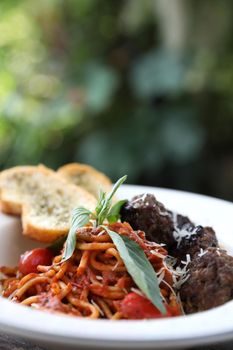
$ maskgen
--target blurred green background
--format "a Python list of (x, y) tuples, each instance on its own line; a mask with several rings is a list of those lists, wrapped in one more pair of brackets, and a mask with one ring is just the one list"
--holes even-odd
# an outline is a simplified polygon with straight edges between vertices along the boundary
[(199, 192), (233, 200), (233, 1), (229, 0), (66, 0), (1, 0), (0, 5), (0, 169), (19, 164), (35, 164), (41, 162), (54, 168), (71, 161), (88, 163), (103, 171), (114, 180), (124, 174), (128, 174), (130, 183), (161, 186)]

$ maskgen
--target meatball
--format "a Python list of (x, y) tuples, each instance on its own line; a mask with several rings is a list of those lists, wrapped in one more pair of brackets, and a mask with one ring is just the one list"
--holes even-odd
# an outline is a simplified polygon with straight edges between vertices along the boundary
[(189, 254), (192, 259), (197, 253), (210, 247), (217, 247), (218, 245), (217, 239), (214, 230), (209, 227), (196, 226), (188, 217), (173, 212), (165, 208), (163, 204), (156, 200), (155, 196), (151, 194), (143, 194), (134, 197), (123, 206), (121, 210), (121, 220), (130, 223), (134, 230), (140, 230), (144, 231), (148, 240), (165, 244), (169, 254), (177, 259), (177, 264), (186, 259), (186, 255)]
[(202, 254), (196, 256), (190, 264), (189, 269), (189, 273), (190, 275), (186, 282), (181, 286), (180, 295), (184, 310), (188, 314), (210, 309), (223, 304), (229, 301), (233, 298), (233, 257), (228, 255), (225, 251), (218, 248), (210, 248)]
[(176, 214), (172, 213), (174, 225), (178, 230), (182, 230), (184, 228), (188, 229), (189, 231), (195, 228), (195, 224), (186, 216), (184, 216), (180, 214)]
[(164, 243), (169, 248), (175, 244), (175, 240), (173, 236), (174, 227), (172, 218), (171, 213), (165, 208), (163, 204), (157, 201), (154, 195), (150, 194), (143, 194), (134, 197), (129, 201), (125, 204), (121, 210), (121, 220), (130, 223), (134, 230), (140, 230), (144, 231), (148, 240), (154, 241), (158, 243)]
[[(175, 226), (174, 237), (176, 238), (177, 244), (175, 248), (169, 253), (180, 261), (182, 260), (186, 260), (186, 256), (188, 253), (192, 259), (198, 252), (199, 254), (201, 250), (205, 250), (210, 247), (218, 247), (218, 243), (215, 232), (211, 227), (193, 226), (195, 225), (191, 222), (183, 219), (184, 225), (181, 225), (182, 219), (176, 221), (179, 223)], [(189, 218), (184, 218), (187, 219)]]

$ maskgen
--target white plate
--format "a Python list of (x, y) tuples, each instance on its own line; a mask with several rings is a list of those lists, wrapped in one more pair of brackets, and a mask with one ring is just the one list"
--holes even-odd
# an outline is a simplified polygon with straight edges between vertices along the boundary
[[(52, 314), (31, 309), (0, 298), (0, 327), (3, 331), (30, 339), (35, 343), (41, 344), (56, 348), (84, 348), (82, 346), (108, 348), (151, 348), (155, 349), (162, 348), (173, 348), (233, 339), (233, 301), (212, 310), (192, 315), (168, 319), (132, 321), (86, 320), (78, 318)], [(164, 203), (166, 207), (186, 215), (198, 224), (213, 226), (222, 245), (226, 247), (229, 252), (233, 254), (233, 227), (232, 223), (233, 211), (233, 204), (225, 201), (190, 193), (165, 189), (126, 185), (121, 188), (119, 192), (121, 198), (130, 198), (134, 195), (147, 192), (155, 194), (158, 200)], [(38, 245), (23, 237), (20, 233), (21, 229), (19, 220), (8, 216), (0, 215), (0, 265), (16, 264), (19, 254), (27, 249)]]

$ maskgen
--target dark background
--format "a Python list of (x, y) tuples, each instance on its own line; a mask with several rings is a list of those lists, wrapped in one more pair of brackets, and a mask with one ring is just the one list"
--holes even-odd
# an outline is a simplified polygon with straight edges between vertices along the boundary
[(64, 163), (75, 161), (88, 163), (103, 171), (114, 180), (124, 174), (129, 174), (128, 182), (187, 190), (233, 200), (233, 0), (136, 0), (118, 1), (110, 0), (1, 0), (0, 5), (0, 169), (15, 165), (44, 163), (54, 169)]

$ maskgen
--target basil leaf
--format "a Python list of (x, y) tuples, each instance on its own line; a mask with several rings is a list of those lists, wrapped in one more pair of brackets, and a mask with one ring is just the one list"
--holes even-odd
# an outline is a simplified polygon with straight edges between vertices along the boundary
[(91, 212), (83, 207), (79, 207), (75, 209), (74, 209), (72, 214), (71, 225), (66, 242), (64, 251), (61, 262), (63, 262), (69, 259), (72, 255), (75, 249), (76, 243), (76, 232), (78, 228), (82, 227), (88, 223), (90, 219)]
[(126, 236), (122, 235), (108, 229), (107, 227), (103, 226), (110, 236), (118, 251), (126, 267), (128, 272), (131, 276), (136, 284), (139, 288), (153, 304), (162, 314), (166, 314), (166, 309), (161, 298), (159, 286), (157, 276), (153, 268), (141, 247), (135, 242), (131, 240)]
[(120, 213), (122, 206), (128, 201), (126, 200), (121, 200), (119, 201), (112, 206), (108, 214), (107, 219), (109, 223), (117, 222), (120, 217)]
[(95, 209), (96, 216), (98, 216), (100, 213), (104, 204), (104, 202), (106, 197), (106, 193), (101, 190), (100, 189), (99, 193), (97, 205)]
[(107, 200), (110, 201), (111, 201), (111, 200), (118, 189), (126, 180), (127, 179), (127, 175), (125, 175), (119, 179), (114, 185), (111, 192), (107, 195)]
[(102, 224), (105, 218), (107, 218), (109, 212), (111, 207), (111, 202), (113, 197), (117, 190), (121, 185), (127, 178), (127, 175), (125, 175), (118, 180), (113, 187), (110, 193), (107, 195), (101, 191), (97, 207), (96, 208), (96, 220), (97, 226)]

